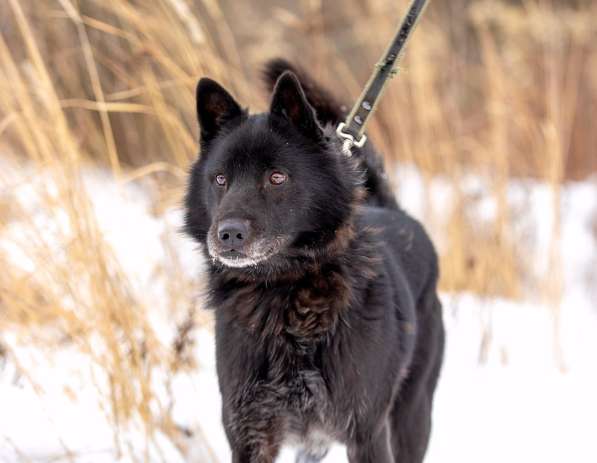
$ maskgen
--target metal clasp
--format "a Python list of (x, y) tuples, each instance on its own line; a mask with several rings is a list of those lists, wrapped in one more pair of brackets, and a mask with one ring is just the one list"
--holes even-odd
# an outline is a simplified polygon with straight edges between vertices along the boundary
[(351, 148), (353, 147), (362, 148), (367, 140), (367, 136), (363, 134), (359, 140), (355, 140), (354, 136), (343, 131), (346, 126), (345, 122), (341, 122), (336, 129), (336, 133), (343, 141), (342, 149), (343, 153), (347, 156), (352, 156)]

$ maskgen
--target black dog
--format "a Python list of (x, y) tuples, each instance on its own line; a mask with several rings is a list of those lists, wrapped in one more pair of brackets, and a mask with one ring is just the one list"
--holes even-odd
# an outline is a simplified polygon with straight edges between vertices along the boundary
[(422, 462), (429, 440), (432, 400), (442, 360), (444, 338), (441, 309), (436, 293), (438, 266), (435, 251), (422, 226), (398, 207), (379, 161), (369, 143), (351, 158), (343, 154), (333, 129), (342, 116), (341, 108), (329, 94), (281, 59), (268, 64), (264, 77), (274, 91), (269, 113), (248, 115), (222, 87), (212, 80), (202, 78), (197, 87), (197, 109), (201, 130), (201, 157), (193, 167), (186, 199), (186, 231), (200, 243), (209, 263), (209, 303), (215, 310), (218, 379), (223, 400), (223, 421), (235, 463), (273, 462), (282, 444), (296, 444), (302, 448), (297, 461), (318, 462), (324, 457), (331, 441), (346, 444), (350, 462)]

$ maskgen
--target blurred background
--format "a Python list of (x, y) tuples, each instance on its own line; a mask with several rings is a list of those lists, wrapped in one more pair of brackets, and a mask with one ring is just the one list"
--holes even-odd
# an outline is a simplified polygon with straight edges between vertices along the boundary
[[(217, 79), (254, 112), (267, 109), (268, 97), (258, 76), (265, 60), (281, 55), (304, 66), (349, 106), (358, 95), (407, 8), (407, 0), (319, 0), (242, 2), (230, 0), (0, 0), (0, 461), (106, 462), (121, 461), (226, 461), (230, 456), (220, 427), (219, 398), (214, 370), (210, 312), (202, 309), (202, 263), (194, 245), (181, 234), (181, 200), (189, 167), (198, 154), (194, 86), (201, 75)], [(430, 5), (407, 50), (399, 76), (391, 82), (368, 132), (382, 153), (402, 206), (426, 224), (441, 257), (441, 287), (450, 342), (435, 409), (435, 425), (428, 461), (597, 461), (597, 446), (590, 432), (597, 427), (597, 377), (594, 355), (597, 350), (597, 27), (597, 4), (592, 0), (435, 0)], [(327, 460), (345, 461), (340, 447)]]

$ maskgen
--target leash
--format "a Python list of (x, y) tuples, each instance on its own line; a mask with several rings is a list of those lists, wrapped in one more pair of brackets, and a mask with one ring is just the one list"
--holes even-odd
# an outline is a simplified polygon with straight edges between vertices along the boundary
[(344, 122), (339, 123), (336, 133), (343, 142), (342, 149), (345, 155), (351, 156), (351, 147), (362, 148), (368, 137), (364, 134), (367, 123), (377, 106), (384, 89), (390, 78), (398, 74), (399, 70), (398, 65), (410, 36), (417, 25), (418, 21), (428, 2), (427, 0), (413, 0), (407, 15), (404, 19), (395, 36), (380, 60), (376, 65), (375, 69), (362, 93)]

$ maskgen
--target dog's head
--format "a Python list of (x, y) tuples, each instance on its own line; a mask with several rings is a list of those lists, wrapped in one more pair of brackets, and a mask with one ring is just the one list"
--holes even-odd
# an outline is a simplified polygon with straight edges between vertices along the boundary
[(344, 234), (354, 207), (362, 194), (360, 174), (353, 161), (341, 154), (336, 140), (318, 124), (315, 112), (307, 100), (298, 80), (290, 71), (279, 78), (274, 90), (269, 112), (250, 116), (225, 89), (210, 79), (201, 79), (197, 88), (197, 112), (201, 130), (201, 156), (193, 167), (186, 199), (186, 231), (204, 245), (210, 257), (224, 266), (239, 268), (273, 265), (282, 258), (316, 255)]

